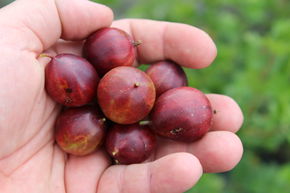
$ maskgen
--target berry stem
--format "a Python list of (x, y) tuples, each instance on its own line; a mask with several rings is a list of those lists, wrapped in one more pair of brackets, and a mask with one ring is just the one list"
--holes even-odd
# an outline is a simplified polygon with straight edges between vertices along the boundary
[(133, 41), (133, 46), (137, 47), (138, 46), (142, 44), (142, 41), (140, 40), (136, 40), (138, 41)]
[(39, 55), (40, 58), (47, 57), (51, 59), (53, 59), (53, 56), (49, 54), (43, 53)]
[(134, 85), (135, 89), (136, 88), (140, 86), (140, 82), (136, 82)]
[(106, 122), (106, 118), (105, 117), (101, 119), (100, 120), (100, 121), (105, 122)]
[(142, 120), (144, 121), (140, 121), (139, 124), (140, 125), (142, 126), (147, 125), (151, 125), (152, 122), (149, 120)]

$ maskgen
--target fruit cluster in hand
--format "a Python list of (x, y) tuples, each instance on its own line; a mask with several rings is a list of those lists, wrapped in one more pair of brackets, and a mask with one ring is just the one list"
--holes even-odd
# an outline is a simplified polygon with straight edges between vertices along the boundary
[(136, 42), (125, 32), (116, 28), (103, 28), (90, 35), (84, 43), (83, 52), (83, 57), (65, 53), (52, 57), (45, 70), (45, 85), (48, 95), (56, 102), (64, 106), (64, 108), (57, 118), (55, 126), (55, 139), (60, 148), (67, 153), (78, 156), (82, 156), (92, 153), (103, 144), (109, 155), (119, 164), (130, 164), (144, 162), (156, 148), (156, 135), (170, 139), (185, 142), (192, 142), (201, 138), (209, 129), (211, 125), (213, 112), (208, 99), (201, 91), (187, 86), (187, 78), (182, 68), (172, 61), (161, 61), (153, 64), (144, 72), (133, 66), (136, 60), (136, 48), (141, 42)]

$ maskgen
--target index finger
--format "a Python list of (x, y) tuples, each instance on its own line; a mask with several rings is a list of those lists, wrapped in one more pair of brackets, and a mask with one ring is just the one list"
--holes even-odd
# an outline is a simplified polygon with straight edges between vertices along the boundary
[(138, 63), (152, 63), (158, 61), (167, 59), (172, 60), (185, 67), (192, 68), (203, 68), (209, 66), (215, 58), (217, 53), (216, 47), (214, 43), (207, 33), (195, 27), (189, 25), (177, 23), (165, 22), (141, 19), (123, 19), (125, 20), (114, 21), (113, 26), (124, 30), (133, 36), (133, 39), (142, 41), (142, 44), (138, 48)]

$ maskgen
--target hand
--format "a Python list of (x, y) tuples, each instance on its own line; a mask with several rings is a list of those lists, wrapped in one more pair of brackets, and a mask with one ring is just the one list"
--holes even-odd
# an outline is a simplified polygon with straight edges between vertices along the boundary
[[(104, 151), (100, 150), (88, 156), (82, 157), (67, 156), (55, 145), (53, 135), (54, 122), (60, 107), (47, 96), (44, 87), (44, 68), (50, 59), (37, 57), (43, 52), (55, 54), (62, 53), (72, 53), (80, 55), (83, 39), (92, 32), (100, 28), (111, 25), (113, 16), (111, 10), (104, 6), (84, 0), (19, 0), (14, 3), (0, 10), (0, 89), (0, 187), (1, 193), (97, 193), (145, 193), (149, 192), (164, 193), (180, 193), (193, 186), (204, 172), (223, 172), (232, 169), (240, 160), (242, 153), (242, 145), (238, 137), (234, 134), (241, 126), (243, 119), (242, 113), (238, 106), (231, 98), (221, 95), (209, 94), (208, 96), (213, 106), (218, 112), (214, 117), (214, 123), (210, 132), (203, 139), (191, 144), (186, 144), (163, 139), (159, 139), (159, 146), (154, 155), (145, 163), (126, 166), (120, 165), (112, 166), (110, 160)], [(196, 28), (182, 24), (144, 20), (119, 20), (112, 25), (125, 30), (133, 36), (135, 40), (142, 40), (143, 44), (138, 47), (138, 58), (140, 63), (148, 63), (164, 59), (171, 59), (184, 66), (192, 68), (202, 68), (208, 66), (214, 59), (216, 55), (216, 48), (211, 39), (203, 32)]]

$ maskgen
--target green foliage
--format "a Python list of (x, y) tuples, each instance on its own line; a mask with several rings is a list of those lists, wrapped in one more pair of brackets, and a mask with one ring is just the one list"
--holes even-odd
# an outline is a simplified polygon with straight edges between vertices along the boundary
[(230, 174), (227, 188), (226, 193), (259, 193), (263, 192), (272, 193), (288, 193), (290, 188), (289, 179), (290, 181), (290, 164), (286, 164), (282, 166), (280, 166), (274, 163), (263, 163), (254, 153), (250, 152), (246, 152), (244, 156), (243, 161), (236, 167), (235, 171)]
[[(162, 0), (111, 1), (102, 1), (117, 11), (117, 18), (124, 17), (144, 18), (185, 23), (199, 27), (209, 33), (216, 43), (218, 50), (218, 55), (212, 66), (205, 69), (195, 70), (186, 68), (186, 72), (189, 77), (190, 86), (196, 87), (206, 92), (211, 92), (229, 95), (237, 101), (243, 110), (245, 118), (245, 123), (239, 134), (245, 146), (245, 154), (240, 164), (232, 171), (225, 174), (206, 174), (201, 180), (189, 193), (216, 193), (273, 193), (279, 192), (284, 193), (290, 190), (290, 164), (286, 164), (290, 159), (290, 155), (287, 151), (290, 143), (290, 21), (290, 2), (286, 0), (202, 0)], [(124, 9), (123, 2), (128, 6)]]
[(1, 0), (0, 3), (0, 8), (6, 5), (7, 5), (13, 1), (14, 0)]
[(202, 176), (200, 180), (195, 186), (195, 187), (185, 193), (224, 193), (223, 190), (226, 184), (225, 185), (225, 180), (217, 175), (218, 174), (206, 174)]

